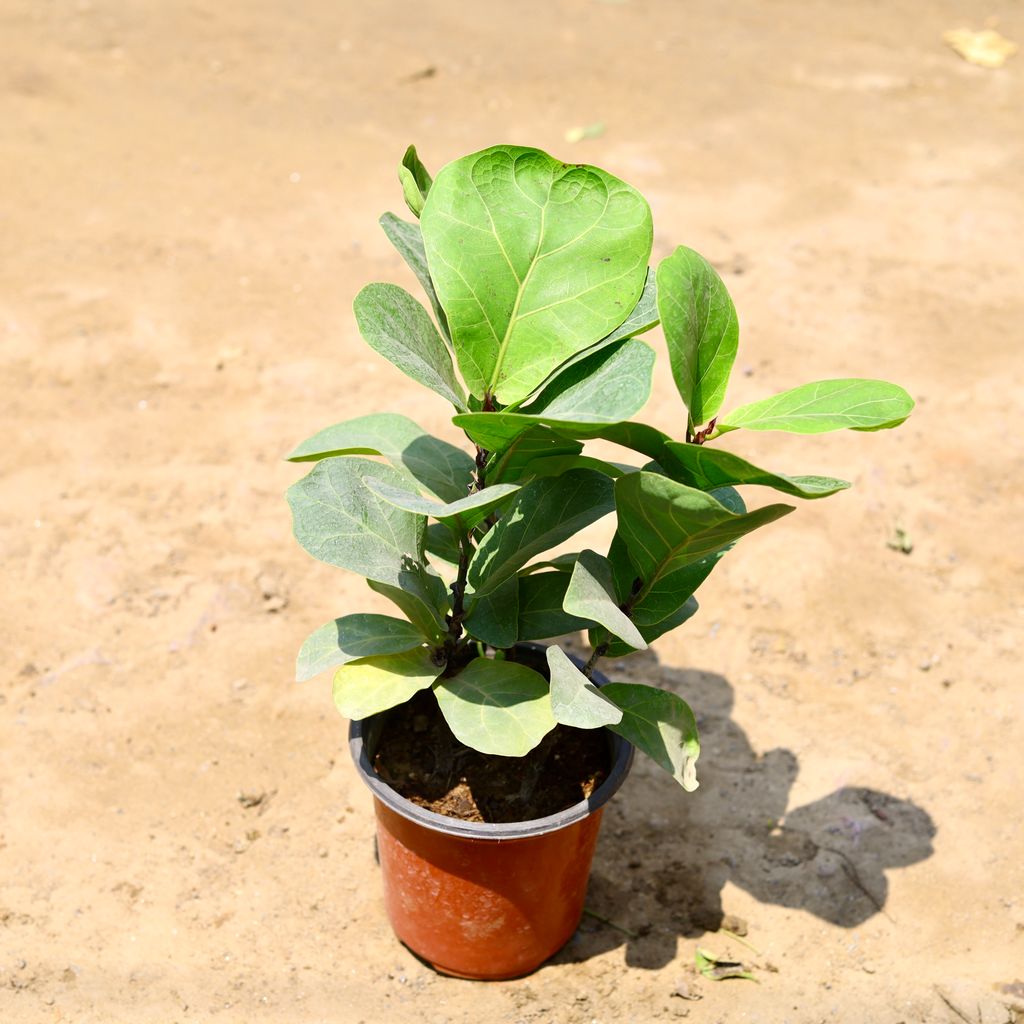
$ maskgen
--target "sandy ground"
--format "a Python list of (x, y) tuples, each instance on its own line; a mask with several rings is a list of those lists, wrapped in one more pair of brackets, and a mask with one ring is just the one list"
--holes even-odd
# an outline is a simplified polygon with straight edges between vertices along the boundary
[[(467, 1022), (756, 1021), (1005, 1022), (1024, 1012), (1024, 872), (1020, 646), (1024, 189), (1024, 56), (993, 72), (965, 64), (940, 41), (943, 30), (996, 15), (1003, 33), (1024, 43), (1021, 4), (583, 1), (507, 5), (129, 0), (6, 0), (0, 7), (0, 218), (2, 673), (0, 684), (0, 1020), (15, 1022)], [(523, 142), (608, 168), (641, 188), (655, 208), (657, 258), (682, 241), (713, 258), (734, 293), (744, 330), (731, 405), (821, 376), (878, 375), (901, 381), (920, 399), (914, 418), (899, 432), (806, 439), (736, 436), (735, 448), (783, 471), (846, 475), (857, 486), (744, 541), (704, 587), (701, 616), (611, 674), (676, 687), (699, 711), (705, 740), (701, 791), (691, 796), (642, 763), (607, 814), (589, 898), (592, 916), (557, 960), (525, 980), (486, 986), (437, 977), (396, 943), (383, 916), (367, 796), (351, 769), (326, 680), (295, 686), (291, 660), (305, 634), (337, 613), (380, 604), (355, 578), (312, 562), (292, 540), (283, 490), (298, 474), (280, 455), (322, 425), (376, 410), (410, 411), (428, 428), (456, 440), (442, 407), (361, 344), (349, 308), (354, 291), (372, 279), (413, 283), (374, 222), (382, 210), (403, 211), (393, 167), (411, 140), (431, 167), (494, 142)], [(692, 973), (696, 945), (750, 962), (760, 982), (711, 982)], [(678, 435), (681, 412), (663, 359), (649, 418)], [(602, 137), (570, 145), (565, 131), (600, 120)], [(720, 930), (742, 918), (756, 954)], [(912, 539), (910, 555), (886, 546), (898, 527)]]

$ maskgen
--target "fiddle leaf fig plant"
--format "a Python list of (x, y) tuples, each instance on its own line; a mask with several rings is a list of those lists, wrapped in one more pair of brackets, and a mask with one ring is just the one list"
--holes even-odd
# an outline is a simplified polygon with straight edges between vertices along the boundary
[[(682, 245), (651, 269), (652, 217), (646, 200), (627, 183), (596, 167), (563, 163), (536, 149), (499, 145), (454, 161), (432, 178), (411, 146), (398, 172), (406, 201), (418, 223), (386, 213), (379, 223), (422, 285), (431, 310), (394, 283), (369, 284), (353, 304), (360, 333), (373, 349), (453, 408), (451, 438), (433, 437), (404, 415), (384, 411), (335, 424), (301, 443), (287, 458), (316, 465), (288, 491), (296, 539), (313, 557), (359, 574), (402, 614), (350, 613), (316, 629), (300, 650), (296, 676), (301, 680), (334, 668), (334, 700), (341, 714), (357, 719), (388, 710), (429, 688), (456, 739), (482, 753), (515, 757), (527, 754), (557, 725), (618, 731), (689, 790), (695, 788), (699, 744), (693, 712), (679, 695), (656, 687), (615, 681), (598, 688), (591, 678), (599, 659), (639, 651), (695, 614), (697, 588), (744, 536), (789, 514), (795, 506), (776, 502), (749, 509), (737, 488), (767, 487), (793, 498), (817, 499), (850, 487), (846, 480), (765, 470), (717, 444), (722, 436), (737, 429), (801, 433), (892, 428), (906, 419), (915, 404), (903, 388), (880, 380), (818, 380), (721, 414), (739, 341), (738, 317), (725, 285), (708, 260)], [(671, 434), (633, 419), (650, 395), (656, 350), (636, 337), (660, 323), (681, 405)], [(547, 672), (517, 656), (520, 644), (586, 630), (593, 653), (578, 665), (554, 645), (546, 650)], [(604, 516), (614, 516), (616, 528), (607, 552), (549, 553)], [(625, 464), (585, 453), (586, 442), (600, 439), (622, 448)]]

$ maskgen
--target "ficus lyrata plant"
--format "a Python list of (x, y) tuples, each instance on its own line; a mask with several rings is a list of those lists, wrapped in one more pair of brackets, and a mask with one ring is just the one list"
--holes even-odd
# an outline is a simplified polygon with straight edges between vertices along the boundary
[[(614, 681), (598, 689), (589, 678), (599, 658), (641, 650), (694, 615), (696, 589), (741, 537), (793, 511), (785, 502), (748, 509), (737, 489), (756, 484), (804, 500), (825, 497), (850, 485), (826, 476), (789, 475), (760, 467), (718, 445), (718, 439), (737, 429), (811, 434), (845, 428), (867, 432), (897, 426), (914, 406), (903, 388), (877, 380), (848, 379), (813, 382), (720, 414), (739, 339), (736, 311), (724, 283), (705, 258), (682, 246), (651, 269), (652, 215), (639, 191), (597, 167), (563, 163), (536, 149), (499, 145), (451, 162), (433, 180), (411, 146), (399, 170), (405, 198), (418, 223), (386, 213), (379, 223), (423, 286), (430, 310), (397, 284), (371, 283), (358, 293), (353, 306), (361, 335), (375, 351), (454, 407), (453, 432), (464, 444), (429, 435), (406, 415), (384, 411), (337, 423), (300, 444), (287, 458), (316, 466), (288, 490), (296, 538), (313, 557), (364, 576), (370, 588), (394, 603), (401, 615), (350, 613), (317, 629), (301, 648), (296, 669), (300, 680), (334, 668), (334, 701), (343, 715), (357, 720), (394, 707), (429, 687), (456, 739), (483, 753), (521, 757), (557, 725), (614, 729), (692, 790), (699, 747), (693, 712), (678, 695), (655, 687)], [(634, 419), (650, 394), (656, 351), (637, 337), (660, 323), (682, 406), (674, 437)], [(593, 654), (582, 668), (554, 645), (546, 648), (546, 675), (509, 655), (517, 644), (587, 630)], [(608, 514), (618, 524), (608, 550), (545, 555)], [(632, 466), (583, 453), (586, 441), (610, 441), (632, 454)]]

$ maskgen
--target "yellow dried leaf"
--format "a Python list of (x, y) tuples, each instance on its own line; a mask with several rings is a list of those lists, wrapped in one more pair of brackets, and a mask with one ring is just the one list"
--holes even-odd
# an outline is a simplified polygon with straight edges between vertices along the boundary
[(1010, 56), (1017, 52), (1018, 45), (991, 28), (979, 31), (962, 28), (947, 31), (942, 38), (967, 62), (983, 67), (1000, 68)]

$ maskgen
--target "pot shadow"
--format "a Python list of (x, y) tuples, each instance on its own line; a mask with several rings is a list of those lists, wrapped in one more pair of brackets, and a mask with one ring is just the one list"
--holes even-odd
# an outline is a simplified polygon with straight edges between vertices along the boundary
[(888, 887), (885, 869), (913, 864), (930, 856), (936, 829), (928, 813), (913, 803), (866, 787), (844, 787), (810, 804), (787, 811), (789, 794), (798, 773), (798, 759), (789, 749), (774, 749), (759, 756), (732, 717), (733, 689), (724, 677), (707, 671), (658, 669), (661, 685), (683, 696), (696, 712), (701, 735), (700, 789), (683, 797), (676, 782), (640, 754), (622, 791), (607, 807), (592, 872), (584, 919), (571, 941), (552, 962), (579, 962), (625, 943), (628, 965), (656, 969), (674, 960), (678, 937), (694, 937), (728, 927), (720, 894), (729, 880), (762, 902), (805, 911), (838, 926), (851, 928), (884, 911)]

